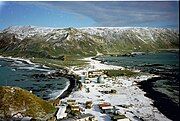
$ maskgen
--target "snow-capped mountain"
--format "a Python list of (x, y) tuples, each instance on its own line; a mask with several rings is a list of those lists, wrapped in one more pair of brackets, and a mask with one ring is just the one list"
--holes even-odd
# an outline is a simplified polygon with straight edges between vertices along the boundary
[(33, 56), (39, 55), (43, 56), (47, 56), (51, 55), (55, 56), (63, 54), (90, 55), (94, 55), (98, 53), (98, 52), (106, 54), (113, 53), (123, 53), (135, 51), (150, 51), (159, 49), (178, 48), (179, 46), (179, 32), (173, 29), (156, 28), (138, 27), (98, 27), (76, 28), (50, 28), (30, 26), (13, 26), (15, 27), (10, 27), (0, 32), (0, 48), (1, 52), (14, 52), (18, 51), (18, 53), (29, 53)]

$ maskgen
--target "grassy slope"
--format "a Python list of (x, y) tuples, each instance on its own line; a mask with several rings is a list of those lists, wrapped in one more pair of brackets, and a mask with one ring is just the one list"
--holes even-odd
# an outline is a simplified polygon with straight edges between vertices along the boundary
[(136, 72), (135, 72), (128, 70), (104, 70), (104, 72), (107, 76), (114, 77), (121, 76), (125, 76), (129, 77), (136, 76), (140, 73)]
[(30, 116), (34, 118), (45, 119), (51, 117), (55, 110), (55, 109), (51, 104), (46, 101), (43, 100), (31, 93), (25, 90), (21, 89), (17, 87), (12, 87), (14, 88), (8, 87), (2, 86), (4, 87), (0, 87), (0, 117), (8, 118), (8, 117), (10, 118), (13, 113), (15, 113), (20, 112), (26, 116)]
[(35, 63), (39, 63), (50, 67), (57, 68), (67, 67), (74, 66), (85, 66), (87, 64), (86, 61), (82, 60), (77, 59), (79, 58), (74, 57), (74, 59), (65, 60), (65, 61), (54, 59), (40, 58), (34, 58), (30, 60)]

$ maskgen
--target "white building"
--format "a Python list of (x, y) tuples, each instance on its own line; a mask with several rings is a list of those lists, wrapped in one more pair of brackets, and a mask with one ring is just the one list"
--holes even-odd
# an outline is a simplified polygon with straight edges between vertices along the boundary
[(65, 113), (66, 109), (66, 106), (64, 104), (63, 106), (59, 106), (59, 109), (56, 115), (56, 118), (59, 119), (57, 120), (62, 119), (67, 116), (67, 113)]

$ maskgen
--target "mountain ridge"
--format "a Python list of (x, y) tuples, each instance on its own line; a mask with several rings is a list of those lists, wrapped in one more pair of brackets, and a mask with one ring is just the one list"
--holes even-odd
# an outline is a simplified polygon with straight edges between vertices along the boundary
[(90, 56), (95, 55), (98, 53), (106, 54), (117, 53), (121, 54), (122, 53), (126, 53), (136, 51), (155, 51), (159, 49), (163, 49), (178, 48), (179, 46), (179, 34), (178, 30), (174, 29), (166, 28), (159, 28), (137, 27), (97, 27), (75, 28), (58, 28), (27, 26), (15, 26), (2, 30), (0, 33), (0, 53), (12, 53), (16, 55), (16, 53), (21, 53), (26, 56), (33, 56), (48, 57), (65, 55), (86, 56)]

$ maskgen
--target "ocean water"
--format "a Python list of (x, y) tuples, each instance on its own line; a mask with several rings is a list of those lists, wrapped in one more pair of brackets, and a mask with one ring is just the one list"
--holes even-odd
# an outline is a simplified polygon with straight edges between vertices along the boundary
[(132, 57), (122, 56), (116, 57), (108, 56), (95, 58), (98, 60), (100, 60), (104, 63), (121, 66), (134, 69), (139, 69), (144, 72), (153, 73), (151, 74), (161, 75), (159, 76), (161, 77), (157, 78), (150, 79), (141, 83), (140, 83), (143, 90), (147, 92), (147, 96), (154, 100), (154, 105), (164, 114), (168, 117), (173, 120), (179, 120), (179, 70), (179, 52), (161, 52), (157, 53), (148, 53), (141, 55), (136, 55)]
[(108, 63), (109, 64), (117, 65), (127, 67), (133, 67), (137, 68), (145, 65), (156, 64), (161, 64), (163, 66), (168, 66), (172, 67), (170, 66), (178, 67), (179, 65), (179, 53), (177, 52), (161, 52), (157, 53), (148, 53), (140, 55), (136, 55), (132, 57), (124, 56), (114, 57), (110, 56), (100, 57), (96, 59), (102, 60)]
[(67, 86), (69, 82), (68, 79), (67, 79), (63, 77), (54, 78), (42, 77), (36, 77), (33, 75), (38, 74), (45, 74), (53, 71), (55, 70), (45, 67), (43, 67), (39, 65), (30, 64), (25, 62), (26, 61), (15, 60), (4, 58), (0, 58), (0, 86), (15, 86), (20, 87), (27, 90), (31, 91), (38, 96), (44, 99), (47, 99), (54, 98)]

